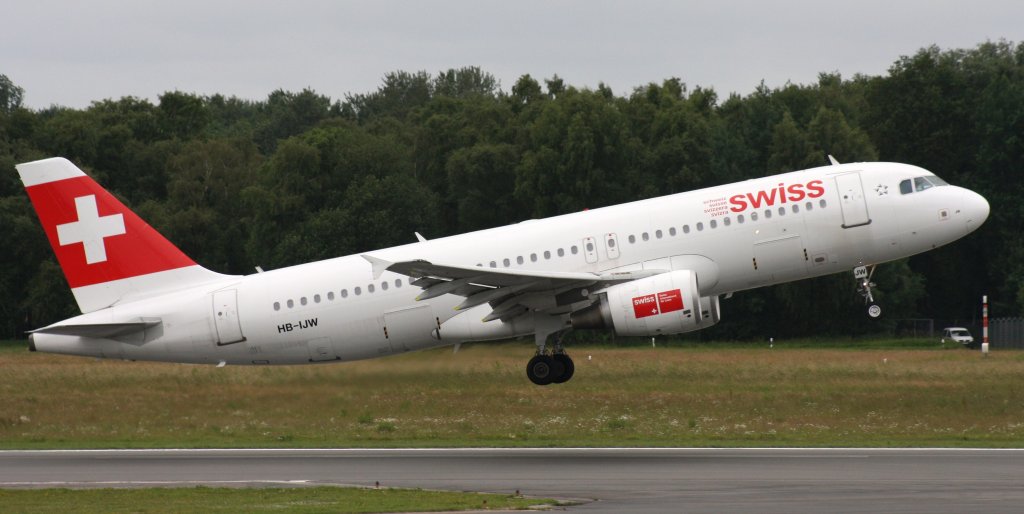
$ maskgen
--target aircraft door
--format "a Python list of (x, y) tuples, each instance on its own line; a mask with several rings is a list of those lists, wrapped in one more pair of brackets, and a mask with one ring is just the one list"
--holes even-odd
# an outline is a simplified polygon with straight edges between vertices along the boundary
[(615, 233), (607, 233), (604, 237), (605, 242), (606, 246), (606, 251), (609, 259), (612, 260), (619, 258), (619, 251), (617, 237)]
[(410, 351), (433, 346), (438, 341), (431, 336), (432, 331), (439, 328), (437, 320), (430, 305), (421, 305), (387, 312), (384, 315), (384, 333), (387, 340), (397, 350)]
[(804, 276), (807, 270), (807, 253), (803, 246), (799, 234), (780, 238), (758, 242), (754, 246), (753, 267), (761, 283), (772, 281), (781, 281), (792, 280)]
[(868, 213), (866, 200), (859, 172), (852, 172), (838, 175), (834, 178), (839, 196), (843, 219), (842, 228), (850, 228), (870, 224), (871, 220)]
[(237, 291), (233, 289), (213, 292), (213, 314), (218, 338), (217, 345), (225, 345), (245, 341), (241, 328), (237, 304)]
[(587, 262), (592, 264), (598, 262), (598, 257), (595, 238), (589, 236), (582, 239), (585, 257)]

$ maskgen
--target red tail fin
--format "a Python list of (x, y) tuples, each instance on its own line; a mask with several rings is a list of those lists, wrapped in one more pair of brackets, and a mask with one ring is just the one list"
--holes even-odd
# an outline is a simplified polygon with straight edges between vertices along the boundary
[(109, 306), (127, 297), (147, 296), (151, 293), (223, 277), (202, 268), (91, 178), (66, 159), (53, 158), (18, 165), (17, 169), (55, 254), (83, 313)]

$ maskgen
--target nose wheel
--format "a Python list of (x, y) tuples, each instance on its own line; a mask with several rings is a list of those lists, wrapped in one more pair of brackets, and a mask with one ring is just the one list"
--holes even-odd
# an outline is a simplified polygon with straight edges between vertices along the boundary
[(878, 284), (871, 282), (876, 266), (872, 265), (869, 270), (867, 266), (860, 266), (854, 269), (854, 277), (858, 282), (857, 291), (864, 299), (866, 304), (868, 305), (867, 310), (868, 316), (872, 318), (877, 318), (881, 316), (882, 312), (881, 308), (874, 300), (872, 292), (872, 288)]

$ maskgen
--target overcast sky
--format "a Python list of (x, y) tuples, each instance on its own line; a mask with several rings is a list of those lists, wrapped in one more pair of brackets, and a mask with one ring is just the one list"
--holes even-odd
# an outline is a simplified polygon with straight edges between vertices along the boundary
[(896, 59), (933, 43), (946, 48), (970, 48), (988, 40), (1024, 41), (1024, 0), (929, 1), (913, 0), (644, 2), (554, 1), (383, 1), (351, 2), (329, 1), (62, 1), (34, 0), (6, 2), (0, 8), (0, 71), (26, 90), (24, 104), (35, 109), (57, 104), (82, 108), (94, 100), (134, 96), (152, 99), (169, 90), (264, 99), (273, 89), (300, 90), (306, 86), (333, 98), (375, 90), (386, 72), (397, 70), (432, 72), (475, 64), (498, 78), (506, 91), (524, 73), (542, 79), (558, 74), (570, 85), (593, 88), (602, 81), (620, 95), (646, 83), (676, 76), (691, 86), (713, 87), (723, 99), (730, 91), (748, 95), (763, 79), (768, 86), (814, 82), (820, 71), (882, 75)]

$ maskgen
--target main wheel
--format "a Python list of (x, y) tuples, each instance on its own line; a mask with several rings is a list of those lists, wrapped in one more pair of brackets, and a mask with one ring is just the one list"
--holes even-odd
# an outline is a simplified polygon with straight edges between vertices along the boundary
[(550, 356), (544, 355), (536, 355), (528, 361), (527, 370), (527, 375), (531, 382), (537, 385), (546, 385), (551, 384), (555, 376), (555, 365), (554, 361)]
[(551, 381), (554, 383), (564, 383), (571, 379), (574, 373), (574, 364), (572, 359), (566, 354), (562, 353), (553, 355), (553, 360), (563, 366), (563, 372)]
[(868, 315), (872, 318), (876, 318), (880, 317), (882, 311), (880, 306), (876, 304), (871, 304), (868, 308)]

